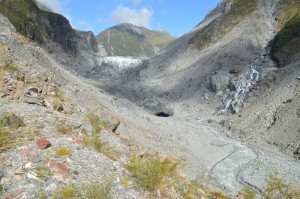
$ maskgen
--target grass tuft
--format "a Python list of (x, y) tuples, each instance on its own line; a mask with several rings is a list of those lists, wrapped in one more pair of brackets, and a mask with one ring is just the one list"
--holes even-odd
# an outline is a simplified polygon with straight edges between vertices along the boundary
[(244, 199), (256, 199), (257, 197), (257, 196), (256, 192), (251, 189), (247, 187), (244, 187), (241, 192), (241, 193), (244, 197)]
[(111, 192), (112, 186), (112, 179), (110, 178), (106, 178), (106, 177), (96, 182), (92, 182), (84, 184), (78, 186), (72, 185), (65, 186), (61, 188), (56, 191), (53, 198), (58, 199), (72, 198), (89, 199), (111, 199), (112, 197), (112, 190)]
[(62, 120), (63, 121), (59, 121), (56, 125), (57, 130), (61, 133), (64, 134), (68, 134), (73, 130), (72, 128), (67, 126), (66, 123), (66, 121)]
[(267, 179), (267, 183), (265, 191), (265, 195), (264, 193), (266, 199), (273, 199), (277, 198), (286, 199), (290, 198), (292, 199), (296, 199), (300, 198), (300, 187), (295, 185), (294, 184), (285, 182), (284, 179), (279, 176), (275, 174), (270, 174)]
[(64, 187), (60, 189), (55, 192), (54, 198), (58, 198), (62, 199), (69, 198), (76, 198), (74, 197), (78, 196), (78, 188), (75, 186), (67, 186), (65, 187)]
[(55, 152), (55, 156), (62, 157), (70, 157), (72, 154), (72, 152), (70, 148), (64, 147), (59, 149)]
[(0, 152), (2, 152), (14, 147), (16, 144), (16, 138), (10, 131), (14, 130), (25, 125), (22, 119), (19, 118), (19, 117), (12, 113), (7, 113), (9, 114), (4, 114), (4, 116), (0, 117)]
[(95, 182), (82, 185), (82, 187), (81, 189), (83, 190), (81, 194), (80, 198), (85, 199), (110, 199), (112, 198), (112, 194), (111, 190), (112, 186), (112, 180), (110, 179), (105, 179), (101, 181), (103, 182)]
[(87, 118), (89, 122), (93, 128), (93, 133), (96, 134), (100, 133), (100, 131), (104, 128), (105, 128), (109, 125), (109, 121), (107, 120), (103, 120), (96, 114), (92, 112), (90, 112), (89, 114), (88, 112)]
[(99, 137), (94, 135), (95, 136), (85, 136), (83, 139), (84, 145), (94, 151), (100, 153), (104, 155), (110, 159), (114, 161), (115, 161), (120, 157), (121, 153), (121, 152), (107, 145), (107, 143), (103, 142)]
[(133, 156), (130, 161), (126, 166), (127, 169), (135, 175), (136, 181), (139, 185), (147, 190), (152, 191), (154, 191), (162, 184), (164, 180), (171, 176), (174, 171), (175, 167), (179, 164), (172, 162), (170, 158), (166, 158), (162, 160), (158, 157), (142, 158), (134, 156)]

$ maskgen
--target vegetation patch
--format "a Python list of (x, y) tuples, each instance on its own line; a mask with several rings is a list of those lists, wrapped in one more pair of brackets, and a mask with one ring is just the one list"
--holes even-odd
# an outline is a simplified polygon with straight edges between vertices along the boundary
[(108, 146), (108, 144), (102, 141), (99, 136), (95, 135), (91, 136), (86, 136), (83, 138), (83, 142), (85, 146), (94, 151), (100, 153), (104, 155), (110, 159), (114, 161), (115, 161), (120, 157), (121, 153), (121, 152), (117, 150), (112, 147)]
[(55, 152), (55, 156), (62, 157), (69, 157), (73, 154), (72, 153), (71, 149), (66, 147), (63, 147), (59, 149)]
[[(164, 197), (169, 198), (169, 194), (172, 189), (175, 193), (180, 195), (184, 198), (194, 198), (209, 197), (210, 195), (208, 189), (201, 184), (196, 182), (189, 181), (181, 176), (178, 171), (179, 163), (175, 158), (169, 157), (163, 158), (157, 155), (147, 155), (139, 156), (133, 155), (130, 160), (130, 162), (125, 165), (128, 171), (134, 174), (134, 178), (137, 184), (144, 189), (156, 193), (153, 191), (159, 191), (161, 196)], [(204, 181), (204, 177), (202, 180)]]
[(2, 129), (0, 129), (0, 152), (2, 152), (14, 147), (16, 143), (16, 139), (15, 136), (12, 135), (8, 132)]
[(25, 126), (25, 125), (22, 119), (19, 118), (19, 117), (12, 113), (8, 113), (1, 116), (0, 117), (0, 152), (2, 152), (14, 147), (16, 143), (16, 137), (10, 132), (21, 127)]
[(74, 129), (68, 126), (67, 125), (65, 120), (61, 120), (63, 121), (59, 121), (56, 125), (57, 130), (61, 133), (64, 134), (68, 134)]
[(74, 198), (78, 196), (79, 196), (78, 188), (75, 186), (65, 186), (67, 187), (63, 187), (59, 189), (55, 192), (54, 198), (61, 199), (70, 198)]
[(4, 14), (10, 21), (14, 26), (18, 32), (33, 41), (35, 41), (41, 44), (47, 43), (50, 40), (59, 44), (66, 51), (76, 51), (76, 42), (72, 38), (76, 37), (75, 32), (70, 25), (67, 19), (61, 15), (43, 10), (39, 8), (34, 0), (2, 0), (0, 6), (0, 12)]
[[(55, 199), (77, 198), (84, 199), (111, 199), (112, 197), (112, 190), (111, 192), (112, 186), (112, 179), (110, 178), (104, 177), (98, 181), (94, 182), (87, 183), (80, 185), (77, 186), (73, 185), (69, 185), (62, 187), (55, 192), (52, 198)], [(47, 196), (43, 193), (44, 194), (38, 194), (44, 197), (38, 197), (41, 198), (47, 198)]]
[(281, 0), (278, 5), (278, 9), (279, 11), (277, 19), (278, 23), (278, 28), (281, 29), (285, 26), (285, 24), (291, 20), (296, 17), (300, 17), (300, 2), (297, 0)]
[(154, 191), (155, 190), (161, 186), (165, 180), (173, 175), (174, 171), (178, 165), (178, 163), (173, 161), (169, 158), (166, 158), (162, 160), (158, 157), (157, 156), (143, 157), (143, 158), (135, 156), (132, 156), (129, 163), (127, 165), (126, 163), (126, 168), (135, 175), (136, 181), (140, 186), (150, 191)]
[(112, 190), (111, 192), (112, 184), (112, 179), (105, 179), (104, 177), (104, 179), (98, 182), (96, 182), (85, 184), (81, 186), (83, 191), (81, 193), (81, 197), (79, 198), (86, 199), (90, 199), (94, 198), (101, 199), (111, 199), (112, 197)]
[(273, 199), (277, 198), (284, 199), (289, 199), (287, 198), (293, 199), (300, 198), (300, 187), (295, 185), (294, 184), (285, 182), (284, 179), (279, 176), (275, 174), (270, 174), (267, 179), (267, 183), (265, 191), (265, 195), (264, 193), (266, 199)]
[(196, 48), (200, 50), (205, 48), (212, 43), (217, 41), (225, 36), (239, 24), (248, 16), (252, 14), (257, 8), (258, 4), (258, 0), (251, 0), (253, 1), (245, 0), (227, 0), (226, 3), (231, 5), (230, 11), (222, 15), (214, 20), (209, 24), (205, 27), (198, 31), (195, 35), (188, 43), (192, 45)]
[(108, 124), (109, 126), (109, 122), (108, 120), (104, 120), (100, 118), (100, 116), (95, 113), (91, 112), (87, 115), (87, 118), (89, 122), (93, 129), (93, 134), (99, 134), (103, 128), (107, 128)]
[(281, 67), (289, 63), (295, 54), (300, 53), (300, 2), (295, 0), (287, 0), (285, 1), (280, 1), (278, 6), (280, 11), (277, 18), (278, 22), (278, 27), (280, 31), (278, 33), (275, 37), (274, 42), (272, 48), (272, 55), (279, 63)]
[(157, 189), (159, 185), (161, 185), (163, 180), (171, 171), (166, 161), (161, 161), (161, 160), (157, 158), (153, 159), (132, 158), (130, 163), (126, 165), (127, 169), (131, 172), (135, 174), (136, 180), (139, 185), (146, 189), (150, 191), (153, 191)]
[(241, 195), (243, 195), (245, 199), (256, 199), (257, 197), (257, 196), (256, 192), (251, 189), (247, 187), (244, 187), (241, 192)]

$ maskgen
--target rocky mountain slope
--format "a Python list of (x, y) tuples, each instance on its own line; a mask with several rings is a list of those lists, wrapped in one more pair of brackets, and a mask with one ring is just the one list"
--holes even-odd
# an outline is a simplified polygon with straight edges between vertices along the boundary
[(42, 46), (45, 50), (54, 55), (57, 61), (66, 65), (72, 66), (74, 68), (81, 68), (79, 62), (86, 62), (88, 66), (92, 62), (89, 58), (89, 54), (93, 54), (98, 52), (97, 41), (94, 35), (90, 32), (77, 31), (72, 28), (68, 20), (63, 16), (59, 14), (53, 13), (46, 9), (40, 9), (35, 0), (22, 0), (18, 1), (10, 0), (2, 0), (0, 6), (0, 10), (11, 22), (19, 33)]
[[(298, 118), (300, 83), (298, 79), (299, 53), (297, 43), (298, 11), (298, 1), (271, 0), (267, 1), (224, 0), (199, 24), (189, 33), (173, 41), (158, 54), (150, 59), (135, 59), (99, 57), (92, 34), (68, 29), (75, 34), (74, 41), (77, 49), (71, 52), (63, 47), (65, 42), (46, 36), (46, 44), (34, 39), (27, 30), (32, 24), (37, 28), (42, 25), (37, 20), (46, 16), (29, 0), (20, 0), (22, 8), (12, 6), (12, 1), (4, 0), (1, 5), (2, 12), (9, 17), (9, 8), (15, 12), (10, 21), (0, 14), (2, 60), (0, 78), (1, 93), (0, 142), (0, 178), (4, 198), (62, 198), (68, 196), (86, 198), (99, 194), (114, 198), (234, 198), (252, 197), (254, 192), (274, 199), (280, 194), (287, 194), (287, 198), (299, 198), (300, 175)], [(21, 31), (13, 19), (25, 5), (35, 13), (32, 17), (28, 12), (23, 17), (32, 23), (25, 23), (25, 31)], [(58, 33), (70, 26), (66, 20), (64, 25), (56, 26)], [(288, 15), (282, 14), (282, 9), (293, 9)], [(289, 193), (282, 191), (280, 187), (286, 187)], [(293, 46), (292, 51), (286, 44)], [(286, 51), (290, 57), (286, 58)]]
[(291, 155), (298, 154), (300, 144), (299, 133), (296, 123), (298, 119), (295, 108), (298, 103), (298, 93), (297, 66), (299, 62), (298, 28), (299, 8), (299, 1), (282, 1), (278, 0), (266, 1), (259, 0), (253, 1), (234, 0), (234, 1), (227, 0), (222, 2), (199, 24), (189, 33), (177, 39), (164, 48), (161, 53), (149, 60), (149, 66), (139, 71), (139, 81), (127, 79), (128, 84), (102, 86), (120, 97), (124, 97), (140, 105), (153, 114), (163, 112), (167, 115), (173, 115), (177, 117), (193, 117), (212, 122), (221, 129), (230, 130), (230, 135), (234, 137), (254, 144), (279, 147), (283, 151)]
[[(77, 76), (67, 71), (53, 59), (49, 53), (30, 40), (19, 34), (7, 18), (0, 14), (0, 25), (2, 57), (0, 72), (0, 171), (0, 197), (5, 199), (14, 198), (96, 198), (100, 197), (109, 198), (153, 198), (162, 197), (166, 198), (207, 197), (221, 195), (221, 189), (212, 182), (192, 182), (181, 175), (179, 171), (180, 160), (166, 153), (159, 155), (146, 150), (141, 147), (129, 137), (123, 136), (128, 132), (132, 132), (137, 130), (131, 122), (130, 116), (119, 112), (124, 106), (115, 104), (113, 97), (96, 88), (97, 83)], [(231, 192), (227, 190), (225, 194), (231, 196)]]
[(104, 31), (100, 33), (97, 37), (100, 47), (104, 48), (106, 53), (103, 55), (114, 56), (122, 56), (145, 57), (149, 57), (158, 53), (159, 50), (175, 38), (170, 35), (170, 34), (164, 31), (155, 31), (140, 27), (130, 24), (119, 24)]

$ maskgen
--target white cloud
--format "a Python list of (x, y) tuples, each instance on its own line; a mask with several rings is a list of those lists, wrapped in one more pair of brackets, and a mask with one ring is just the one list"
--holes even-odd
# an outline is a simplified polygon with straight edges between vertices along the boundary
[(78, 22), (77, 20), (77, 26), (75, 26), (79, 28), (78, 29), (86, 31), (92, 31), (93, 30), (92, 25), (88, 22), (83, 20), (79, 20)]
[(138, 4), (142, 1), (140, 0), (133, 0), (131, 1), (135, 4)]
[(61, 13), (62, 11), (62, 6), (60, 0), (36, 0), (39, 2), (44, 5), (48, 8), (54, 12)]
[(130, 23), (139, 26), (141, 26), (149, 28), (151, 21), (153, 13), (153, 11), (149, 9), (145, 8), (137, 9), (133, 9), (126, 7), (122, 5), (119, 5), (112, 13), (111, 18), (113, 22), (118, 24), (121, 23)]

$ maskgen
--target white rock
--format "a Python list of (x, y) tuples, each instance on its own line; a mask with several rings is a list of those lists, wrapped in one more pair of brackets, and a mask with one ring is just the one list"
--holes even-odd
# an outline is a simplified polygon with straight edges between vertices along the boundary
[(32, 163), (30, 161), (28, 164), (27, 162), (24, 166), (25, 169), (27, 170), (31, 168), (32, 167)]

